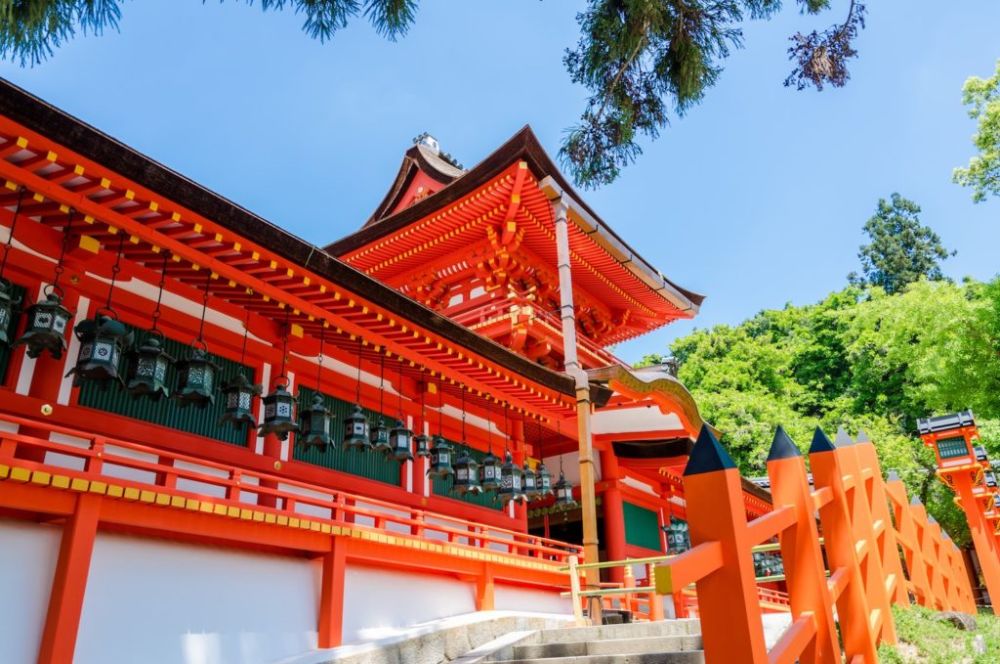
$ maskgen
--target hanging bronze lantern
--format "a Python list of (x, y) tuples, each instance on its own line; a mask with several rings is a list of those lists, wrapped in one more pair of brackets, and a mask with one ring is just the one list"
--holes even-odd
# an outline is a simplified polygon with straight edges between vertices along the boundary
[(463, 496), (467, 494), (477, 495), (482, 493), (482, 487), (479, 480), (479, 465), (472, 457), (467, 448), (463, 447), (454, 463), (453, 468), (454, 472), (453, 485), (452, 490), (456, 492), (459, 496)]
[(0, 277), (0, 346), (6, 346), (10, 344), (10, 338), (9, 333), (13, 331), (13, 325), (15, 308), (20, 304), (20, 298), (13, 297), (13, 285)]
[(483, 458), (481, 462), (481, 484), (484, 491), (496, 491), (500, 488), (501, 466), (501, 460), (490, 451)]
[(389, 429), (386, 425), (383, 413), (384, 411), (384, 397), (385, 393), (384, 384), (384, 371), (385, 357), (383, 354), (380, 358), (379, 408), (379, 416), (376, 424), (370, 430), (370, 436), (371, 446), (373, 450), (381, 453), (387, 455), (392, 452), (392, 445), (390, 441)]
[(194, 405), (202, 409), (215, 402), (215, 393), (216, 377), (220, 367), (210, 357), (206, 349), (197, 345), (192, 350), (189, 357), (176, 362), (177, 374), (177, 386), (172, 397), (183, 407)]
[(567, 507), (574, 506), (576, 502), (573, 496), (573, 486), (566, 480), (562, 471), (560, 471), (559, 479), (555, 486), (556, 504)]
[(452, 458), (453, 448), (443, 436), (438, 435), (433, 438), (433, 444), (431, 450), (431, 466), (427, 473), (430, 476), (445, 479), (454, 475), (454, 470), (452, 464)]
[[(14, 345), (27, 345), (26, 354), (32, 358), (38, 358), (45, 350), (55, 359), (61, 359), (66, 347), (66, 333), (74, 314), (62, 305), (64, 294), (59, 285), (60, 278), (64, 270), (64, 259), (70, 241), (73, 216), (72, 209), (67, 216), (67, 220), (62, 232), (62, 242), (59, 256), (53, 269), (54, 275), (53, 282), (45, 290), (44, 297), (26, 310), (27, 322), (25, 331)], [(111, 312), (111, 299), (117, 275), (120, 270), (123, 236), (120, 242), (116, 261), (112, 269), (112, 275), (105, 309)], [(4, 264), (10, 252), (9, 244), (4, 257)], [(11, 237), (13, 233), (12, 224)]]
[(13, 297), (14, 286), (2, 277), (11, 251), (16, 227), (24, 194), (24, 187), (18, 187), (18, 195), (12, 221), (4, 248), (3, 258), (0, 262), (0, 346), (8, 346), (10, 342), (10, 334), (13, 330), (13, 324), (15, 317), (15, 309), (20, 303), (20, 298)]
[(345, 436), (343, 445), (345, 449), (365, 450), (371, 448), (371, 443), (369, 437), (369, 425), (368, 420), (361, 406), (355, 403), (352, 411), (344, 420)]
[(221, 367), (212, 360), (208, 353), (203, 334), (209, 296), (211, 271), (206, 270), (206, 281), (203, 293), (203, 304), (198, 331), (189, 357), (176, 362), (178, 386), (172, 398), (180, 402), (181, 408), (192, 404), (202, 409), (215, 402), (216, 377)]
[(66, 375), (74, 375), (74, 385), (81, 385), (84, 380), (94, 380), (99, 382), (102, 388), (106, 388), (108, 382), (114, 380), (124, 385), (120, 372), (120, 363), (125, 350), (132, 342), (132, 333), (115, 316), (111, 310), (109, 315), (98, 313), (95, 318), (82, 321), (74, 328), (74, 333), (80, 342), (80, 349), (75, 366)]
[(394, 460), (401, 462), (406, 461), (412, 461), (413, 457), (411, 451), (411, 443), (413, 432), (405, 426), (402, 420), (397, 420), (395, 425), (389, 432), (391, 448), (391, 454)]
[(425, 434), (421, 433), (414, 438), (416, 446), (416, 457), (427, 458), (431, 456), (430, 443), (430, 437)]
[[(245, 363), (249, 323), (249, 310), (245, 315), (243, 340), (240, 359), (241, 367), (233, 379), (221, 385), (221, 391), (223, 395), (224, 411), (218, 422), (219, 426), (228, 421), (236, 427), (247, 425), (252, 428), (257, 428), (257, 423), (253, 413), (253, 399), (263, 393), (263, 387), (259, 384), (253, 384), (247, 377), (243, 367)], [(164, 275), (166, 266), (166, 255), (164, 261)]]
[(505, 453), (505, 462), (501, 465), (500, 486), (498, 490), (498, 494), (504, 505), (512, 501), (518, 502), (524, 500), (525, 497), (522, 488), (522, 470), (513, 462), (512, 453), (508, 450)]
[(523, 482), (523, 489), (526, 500), (531, 501), (536, 500), (539, 496), (537, 485), (537, 479), (535, 473), (531, 468), (528, 461), (526, 460), (523, 466), (522, 474)]
[(389, 429), (386, 425), (383, 417), (379, 416), (376, 425), (370, 428), (370, 441), (372, 450), (388, 455), (392, 450), (392, 445), (390, 441), (390, 436)]
[(42, 299), (27, 309), (26, 314), (27, 322), (26, 329), (14, 345), (27, 345), (26, 354), (32, 358), (38, 358), (45, 350), (55, 359), (60, 359), (67, 346), (66, 341), (66, 331), (74, 314), (62, 305), (62, 292), (58, 288), (50, 286)]
[(430, 457), (430, 438), (424, 432), (427, 422), (426, 418), (425, 397), (427, 387), (425, 383), (421, 382), (420, 388), (421, 400), (421, 433), (415, 437), (416, 457), (426, 458)]
[(232, 380), (222, 384), (221, 389), (223, 397), (224, 411), (218, 422), (219, 425), (229, 422), (236, 426), (248, 425), (253, 428), (258, 427), (252, 411), (254, 397), (260, 396), (263, 390), (261, 385), (251, 383), (241, 368)]
[(153, 331), (146, 338), (142, 345), (132, 350), (132, 359), (130, 365), (129, 381), (126, 388), (133, 398), (147, 396), (156, 402), (162, 397), (169, 396), (169, 391), (166, 385), (166, 376), (169, 366), (175, 361), (164, 349), (162, 345), (162, 334)]
[(165, 338), (158, 328), (158, 321), (161, 316), (161, 303), (166, 277), (167, 253), (164, 253), (157, 298), (152, 317), (152, 325), (142, 345), (132, 350), (127, 390), (135, 399), (146, 395), (156, 402), (162, 397), (169, 396), (169, 390), (166, 385), (166, 376), (169, 366), (176, 361), (163, 348)]
[(540, 461), (535, 476), (536, 474), (537, 493), (539, 498), (542, 498), (553, 494), (551, 473), (545, 465), (544, 461)]
[(312, 404), (301, 412), (300, 416), (303, 422), (303, 430), (296, 436), (296, 441), (302, 443), (303, 447), (315, 447), (321, 452), (334, 447), (334, 443), (331, 434), (331, 411), (326, 405), (323, 395), (317, 392), (312, 396)]
[(295, 399), (287, 389), (287, 378), (280, 376), (276, 379), (275, 387), (272, 392), (263, 397), (264, 411), (263, 423), (259, 427), (259, 435), (275, 434), (280, 440), (285, 440), (290, 432), (297, 432), (299, 428), (294, 411)]
[(390, 454), (397, 462), (412, 461), (411, 444), (413, 433), (404, 423), (405, 417), (402, 404), (403, 364), (401, 357), (398, 364), (397, 401), (398, 415), (395, 425), (389, 432), (390, 444)]

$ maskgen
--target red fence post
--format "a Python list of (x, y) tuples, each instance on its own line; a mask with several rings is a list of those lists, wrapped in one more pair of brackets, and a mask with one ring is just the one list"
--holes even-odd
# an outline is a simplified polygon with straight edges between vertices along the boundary
[(933, 607), (932, 592), (928, 577), (927, 562), (923, 554), (918, 526), (908, 500), (905, 486), (894, 471), (890, 471), (886, 484), (886, 492), (892, 502), (897, 541), (902, 547), (908, 573), (910, 585), (917, 603), (926, 607)]
[(895, 532), (888, 504), (888, 498), (880, 464), (875, 446), (864, 431), (860, 431), (852, 448), (857, 455), (861, 466), (871, 470), (871, 477), (866, 483), (873, 522), (882, 524), (882, 528), (878, 531), (876, 548), (883, 571), (887, 576), (886, 588), (891, 602), (904, 606), (909, 606), (910, 602)]
[(857, 556), (869, 608), (874, 619), (873, 634), (876, 644), (883, 640), (894, 645), (897, 641), (886, 584), (887, 576), (882, 566), (879, 540), (886, 530), (892, 530), (891, 522), (875, 522), (870, 501), (870, 486), (876, 482), (881, 482), (881, 476), (875, 477), (874, 469), (861, 463), (856, 446), (844, 430), (839, 429), (835, 441), (837, 458), (850, 514), (849, 518), (856, 542), (866, 542), (865, 546), (859, 549)]
[(697, 582), (697, 594), (706, 662), (710, 664), (762, 664), (768, 661), (764, 638), (751, 552), (752, 545), (747, 528), (740, 475), (734, 463), (708, 428), (703, 427), (689, 457), (683, 478), (692, 547), (711, 542), (720, 543), (723, 566)]
[[(870, 611), (858, 558), (858, 542), (851, 523), (851, 512), (841, 470), (838, 451), (823, 432), (817, 427), (810, 449), (810, 465), (814, 479), (814, 485), (818, 490), (829, 492), (828, 498), (819, 510), (828, 562), (832, 573), (832, 580), (844, 578), (836, 599), (837, 611), (847, 660), (851, 661), (858, 656), (865, 662), (877, 662), (875, 631), (872, 627), (872, 615)], [(882, 620), (893, 620), (891, 616), (881, 616)]]
[(770, 479), (773, 504), (775, 508), (790, 506), (795, 510), (796, 524), (779, 535), (793, 622), (804, 614), (812, 614), (816, 629), (815, 637), (803, 651), (800, 660), (804, 664), (841, 662), (841, 654), (832, 611), (833, 604), (828, 585), (815, 517), (815, 510), (803, 459), (798, 449), (780, 425), (775, 434), (767, 461), (767, 471)]

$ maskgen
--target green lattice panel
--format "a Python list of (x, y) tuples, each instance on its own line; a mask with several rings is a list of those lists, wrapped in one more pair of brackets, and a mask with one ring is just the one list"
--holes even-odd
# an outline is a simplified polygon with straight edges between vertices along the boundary
[[(110, 383), (104, 389), (96, 383), (88, 382), (81, 386), (79, 394), (79, 405), (132, 418), (220, 441), (243, 446), (247, 443), (249, 434), (245, 426), (235, 427), (228, 423), (218, 424), (224, 410), (222, 395), (217, 393), (213, 404), (201, 409), (194, 406), (182, 407), (172, 399), (151, 400), (147, 398), (134, 398), (119, 385)], [(216, 383), (220, 385), (234, 376), (240, 367), (239, 363), (212, 355), (213, 360), (221, 367)], [(187, 357), (190, 352), (190, 346), (168, 338), (164, 344), (164, 349), (176, 359)], [(167, 384), (172, 390), (177, 381), (177, 370), (171, 366), (167, 375)], [(146, 332), (132, 327), (136, 341), (141, 341)], [(128, 376), (129, 357), (122, 363), (123, 375)], [(248, 378), (253, 376), (253, 370), (246, 368)]]
[(969, 449), (963, 436), (940, 439), (937, 442), (938, 449), (941, 459), (949, 459), (961, 457), (969, 455)]
[[(315, 446), (304, 450), (300, 445), (295, 445), (293, 456), (297, 460), (398, 486), (400, 477), (400, 463), (379, 453), (368, 450), (345, 450), (339, 446), (344, 437), (344, 419), (353, 409), (353, 404), (324, 394), (324, 401), (331, 411), (333, 419), (331, 429), (333, 439), (338, 446), (321, 452)], [(299, 390), (301, 404), (310, 405), (315, 391), (302, 386)], [(378, 412), (364, 408), (370, 423), (374, 423), (378, 417)], [(385, 415), (385, 420), (390, 427), (396, 420)]]
[[(468, 494), (460, 496), (451, 491), (452, 480), (434, 477), (432, 481), (432, 491), (436, 495), (454, 499), (487, 508), (499, 510), (503, 509), (501, 502), (496, 497), (495, 492), (487, 492), (477, 495)], [(454, 447), (453, 460), (457, 458), (463, 449), (468, 449), (471, 457), (480, 464), (486, 453), (464, 445), (448, 440)]]

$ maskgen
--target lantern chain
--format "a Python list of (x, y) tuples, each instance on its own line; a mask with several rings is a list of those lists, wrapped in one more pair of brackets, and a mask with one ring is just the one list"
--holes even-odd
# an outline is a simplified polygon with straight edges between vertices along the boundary
[(241, 365), (245, 365), (246, 352), (248, 343), (249, 321), (250, 314), (249, 309), (245, 312), (244, 329), (241, 352), (241, 359), (240, 361)]
[(505, 454), (509, 453), (509, 430), (508, 415), (509, 403), (505, 401), (504, 408), (504, 448)]
[(380, 418), (383, 417), (384, 407), (384, 380), (385, 358), (384, 352), (380, 356), (380, 379), (379, 388), (380, 392), (379, 397), (379, 414)]
[(206, 270), (207, 273), (205, 287), (203, 294), (203, 307), (199, 325), (198, 334), (195, 341), (205, 348), (204, 336), (203, 336), (209, 298), (209, 291), (211, 279), (211, 270)]
[(397, 389), (398, 401), (399, 421), (402, 422), (404, 418), (402, 389), (403, 385), (403, 359), (400, 355), (399, 360), (398, 382)]
[(288, 380), (286, 374), (286, 365), (288, 353), (288, 338), (290, 331), (290, 311), (286, 311), (282, 340), (281, 367), (279, 376), (276, 379), (275, 384), (277, 384), (277, 379), (284, 378), (287, 384)]
[(322, 369), (324, 358), (323, 351), (324, 353), (325, 332), (325, 328), (321, 327), (320, 336), (320, 342), (317, 369), (316, 390), (321, 393)]
[(165, 287), (166, 277), (166, 272), (168, 261), (167, 253), (163, 252), (163, 262), (161, 269), (160, 280), (158, 286), (158, 293), (155, 308), (152, 317), (152, 321), (151, 332), (158, 332), (158, 322), (161, 316), (161, 305), (163, 292)]
[[(73, 211), (71, 208), (67, 215), (67, 223), (63, 230), (63, 234), (59, 257), (53, 270), (54, 274), (53, 282), (51, 286), (51, 290), (62, 297), (63, 293), (59, 285), (60, 278), (65, 269), (64, 265), (64, 261), (68, 248), (73, 219)], [(120, 244), (119, 251), (119, 255), (115, 265), (118, 265), (122, 248)], [(115, 274), (113, 270), (111, 289), (114, 285), (114, 278)], [(110, 308), (110, 300), (111, 292), (109, 289), (109, 301), (108, 308)], [(124, 240), (123, 236), (120, 240)]]
[(7, 262), (9, 256), (12, 250), (12, 244), (16, 227), (20, 212), (25, 189), (19, 186), (18, 195), (11, 225), (5, 247), (3, 258), (0, 262), (0, 278), (2, 278)]
[(359, 334), (358, 339), (358, 361), (357, 372), (356, 395), (356, 404), (360, 406), (361, 398), (362, 367), (363, 342)]
[(467, 445), (466, 434), (466, 411), (465, 402), (466, 388), (463, 384), (462, 389), (461, 397), (462, 419), (462, 443)]
[[(115, 262), (111, 269), (111, 277), (106, 302), (104, 307), (106, 311), (114, 314), (112, 307), (112, 300), (113, 292), (117, 282), (117, 278), (121, 270), (121, 262), (124, 246), (124, 235), (120, 235), (119, 246), (117, 253)], [(55, 282), (53, 285), (54, 290), (58, 288), (57, 284), (59, 274), (57, 271)], [(67, 226), (67, 236), (68, 234), (68, 224)], [(72, 217), (69, 218), (71, 223)]]

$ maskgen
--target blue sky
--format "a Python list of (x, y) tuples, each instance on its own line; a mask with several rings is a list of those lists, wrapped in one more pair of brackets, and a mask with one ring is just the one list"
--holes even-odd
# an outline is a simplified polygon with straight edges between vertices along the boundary
[[(581, 112), (586, 92), (571, 84), (561, 64), (562, 51), (578, 39), (574, 16), (584, 3), (560, 0), (422, 1), (415, 27), (399, 43), (386, 42), (360, 19), (325, 45), (306, 37), (292, 12), (266, 14), (235, 2), (202, 4), (196, 0), (147, 0), (125, 4), (120, 33), (75, 38), (34, 69), (0, 64), (0, 74), (158, 160), (319, 245), (358, 228), (380, 200), (413, 136), (428, 130), (466, 166), (473, 165), (527, 122), (555, 155), (564, 131)], [(812, 302), (845, 284), (845, 275), (856, 268), (862, 226), (880, 198), (897, 191), (923, 205), (923, 217), (959, 255), (944, 264), (949, 277), (991, 278), (998, 270), (1000, 199), (973, 206), (969, 193), (950, 183), (951, 169), (968, 161), (974, 127), (960, 103), (960, 88), (967, 75), (989, 75), (1000, 54), (1000, 3), (984, 0), (937, 4), (873, 0), (849, 84), (842, 90), (795, 92), (780, 85), (789, 70), (785, 39), (796, 30), (822, 27), (841, 17), (847, 2), (834, 0), (834, 10), (818, 18), (800, 16), (792, 5), (774, 21), (750, 24), (745, 31), (746, 49), (733, 53), (716, 87), (686, 117), (676, 120), (617, 183), (584, 195), (604, 219), (666, 275), (708, 297), (696, 321), (678, 323), (617, 348), (625, 360), (664, 350), (670, 340), (697, 327), (738, 322), (762, 309)]]

